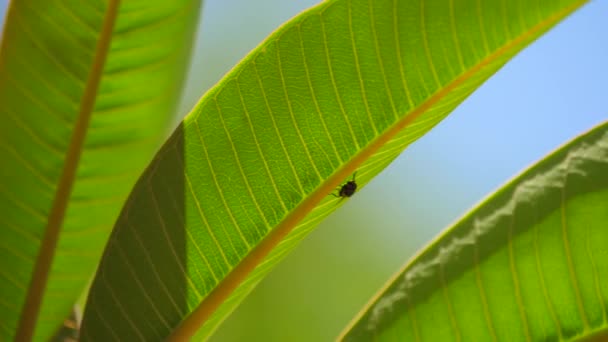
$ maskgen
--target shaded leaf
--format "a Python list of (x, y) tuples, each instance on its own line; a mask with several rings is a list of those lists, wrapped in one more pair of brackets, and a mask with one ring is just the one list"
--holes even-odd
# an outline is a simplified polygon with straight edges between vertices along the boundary
[(318, 223), (344, 200), (328, 195), (356, 172), (360, 187), (387, 166), (406, 146), (433, 127), (479, 85), (522, 48), (584, 2), (578, 1), (507, 3), (497, 9), (494, 1), (420, 2), (393, 0), (356, 1), (336, 0), (321, 3), (278, 29), (203, 98), (158, 154), (136, 186), (115, 227), (89, 297), (83, 324), (83, 338), (141, 340), (190, 338), (201, 325), (195, 339), (205, 339), (275, 263)]

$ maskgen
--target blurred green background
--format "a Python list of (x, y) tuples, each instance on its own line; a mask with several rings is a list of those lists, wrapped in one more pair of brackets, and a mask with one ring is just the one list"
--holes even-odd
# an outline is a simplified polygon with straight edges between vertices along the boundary
[[(428, 134), (405, 151), (394, 163), (332, 215), (272, 272), (220, 328), (212, 341), (332, 341), (370, 297), (422, 246), (472, 206), (518, 172), (569, 139), (608, 117), (608, 108), (605, 83), (608, 78), (608, 20), (608, 1), (593, 1), (519, 55), (486, 83), (445, 120)], [(195, 52), (183, 99), (176, 122), (188, 112), (204, 92), (279, 25), (319, 1), (307, 0), (290, 1), (280, 0), (206, 0), (204, 7)], [(7, 2), (0, 1), (3, 18)]]

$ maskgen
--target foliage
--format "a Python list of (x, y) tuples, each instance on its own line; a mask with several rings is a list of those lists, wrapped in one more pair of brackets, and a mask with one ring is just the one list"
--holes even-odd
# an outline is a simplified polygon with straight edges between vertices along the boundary
[(561, 340), (592, 336), (597, 333), (605, 338), (608, 331), (608, 289), (605, 285), (608, 280), (608, 232), (607, 228), (608, 216), (608, 122), (605, 122), (550, 155), (511, 181), (475, 208), (439, 237), (409, 263), (373, 301), (345, 336), (343, 340), (392, 340), (395, 335), (407, 340), (427, 341), (468, 340), (521, 340), (536, 341)]
[(106, 243), (86, 306), (82, 332), (82, 340), (150, 340), (206, 338), (274, 265), (325, 217), (345, 201), (328, 195), (355, 174), (360, 189), (410, 144), (423, 135), (520, 50), (585, 2), (578, 0), (526, 3), (467, 0), (445, 4), (399, 0), (327, 0), (299, 15), (271, 35), (202, 99), (153, 158), (180, 92), (200, 4), (199, 0), (106, 2), (51, 4), (43, 1), (29, 0), (10, 3), (0, 54), (0, 145), (3, 177), (0, 181), (1, 236), (1, 336), (7, 339), (45, 340), (52, 336), (91, 277)]

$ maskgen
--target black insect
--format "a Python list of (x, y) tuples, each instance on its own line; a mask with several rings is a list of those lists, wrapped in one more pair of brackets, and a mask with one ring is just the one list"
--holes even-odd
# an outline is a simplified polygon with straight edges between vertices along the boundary
[(334, 193), (331, 194), (335, 197), (341, 198), (350, 197), (356, 192), (357, 188), (357, 184), (355, 180), (356, 172), (353, 175), (353, 176), (352, 180), (348, 181), (344, 184), (341, 187), (337, 195)]

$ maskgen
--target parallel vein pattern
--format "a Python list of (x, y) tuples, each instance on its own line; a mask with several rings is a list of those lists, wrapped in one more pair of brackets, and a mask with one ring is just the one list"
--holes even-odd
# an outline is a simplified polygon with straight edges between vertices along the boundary
[[(92, 277), (113, 224), (131, 188), (159, 145), (172, 116), (183, 78), (200, 4), (199, 0), (184, 0), (167, 3), (163, 1), (122, 1), (118, 14), (98, 91), (93, 96), (95, 103), (74, 182), (34, 336), (34, 340), (48, 340), (71, 311), (71, 307)], [(0, 258), (0, 305), (7, 307), (0, 311), (0, 340), (12, 340), (30, 284), (33, 267), (40, 248), (70, 141), (89, 79), (102, 25), (111, 1), (25, 0), (11, 2), (6, 22), (0, 55), (0, 178)]]
[[(302, 14), (273, 34), (205, 96), (161, 150), (138, 183), (119, 219), (95, 281), (84, 325), (87, 336), (102, 340), (113, 337), (100, 315), (126, 340), (144, 340), (123, 316), (128, 315), (147, 339), (170, 335), (201, 303), (201, 298), (222, 287), (222, 281), (289, 215), (303, 210), (299, 205), (319, 189), (333, 190), (327, 179), (345, 169), (357, 172), (357, 180), (364, 184), (385, 167), (409, 144), (429, 130), (519, 50), (582, 3), (576, 0), (531, 3), (521, 12), (519, 3), (507, 2), (496, 10), (494, 1), (333, 0), (324, 2)], [(327, 197), (281, 242), (236, 291), (209, 319), (194, 339), (204, 339), (272, 267), (285, 254), (340, 203), (332, 197)], [(140, 281), (127, 281), (121, 274), (129, 274), (128, 264), (135, 266)], [(114, 293), (121, 301), (130, 302), (123, 313), (111, 304)], [(154, 308), (167, 306), (165, 320), (172, 328), (165, 328)], [(363, 161), (362, 151), (380, 142), (382, 146)], [(459, 305), (448, 288), (446, 295), (455, 308)], [(454, 329), (462, 329), (464, 323), (454, 318)], [(390, 130), (396, 127), (405, 127), (396, 134)], [(165, 240), (170, 240), (173, 248), (168, 249)], [(147, 296), (138, 284), (145, 284)], [(420, 327), (420, 339), (427, 333)]]
[[(603, 285), (608, 277), (608, 233), (606, 229), (608, 194), (608, 123), (605, 122), (565, 146), (519, 176), (468, 214), (435, 241), (400, 272), (346, 333), (343, 340), (388, 340), (392, 337), (418, 335), (405, 320), (413, 324), (411, 312), (433, 318), (420, 324), (421, 341), (478, 340), (505, 340), (532, 341), (582, 338), (598, 333), (605, 337), (608, 330), (607, 310), (608, 289)], [(448, 328), (455, 320), (463, 322), (456, 331)]]

